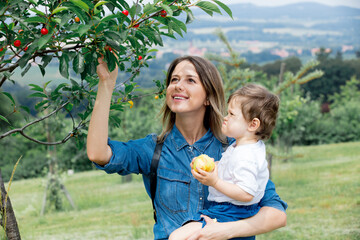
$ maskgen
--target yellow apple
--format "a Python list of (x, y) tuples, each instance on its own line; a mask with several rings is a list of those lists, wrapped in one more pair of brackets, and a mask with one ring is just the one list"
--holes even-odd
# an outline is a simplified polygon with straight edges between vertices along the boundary
[(208, 172), (212, 172), (214, 170), (215, 164), (214, 160), (207, 155), (206, 154), (202, 154), (195, 158), (193, 164), (193, 169), (198, 172), (197, 168), (198, 169), (201, 169)]

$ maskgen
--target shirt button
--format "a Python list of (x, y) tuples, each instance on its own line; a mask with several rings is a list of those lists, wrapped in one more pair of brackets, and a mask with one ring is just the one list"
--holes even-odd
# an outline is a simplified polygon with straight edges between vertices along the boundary
[(201, 200), (204, 198), (200, 197), (200, 201)]

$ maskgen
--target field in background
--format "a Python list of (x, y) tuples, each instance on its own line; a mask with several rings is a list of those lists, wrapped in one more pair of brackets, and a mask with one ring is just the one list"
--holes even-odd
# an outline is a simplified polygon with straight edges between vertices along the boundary
[[(11, 200), (14, 207), (23, 240), (74, 239), (153, 239), (152, 226), (153, 222), (151, 202), (147, 196), (141, 180), (141, 176), (134, 176), (132, 183), (122, 183), (122, 178), (117, 175), (109, 175), (99, 171), (90, 171), (63, 177), (64, 183), (77, 205), (77, 210), (72, 210), (69, 204), (65, 202), (66, 211), (60, 212), (48, 211), (45, 216), (40, 216), (45, 183), (45, 179), (35, 179), (16, 181), (12, 183), (10, 193)], [(287, 162), (274, 161), (272, 175), (279, 194), (289, 205), (287, 226), (274, 232), (258, 236), (257, 240), (274, 239), (322, 239), (326, 240), (345, 239), (360, 239), (360, 142), (347, 143), (294, 148), (294, 152), (298, 157)], [(1, 231), (0, 240), (4, 236)]]

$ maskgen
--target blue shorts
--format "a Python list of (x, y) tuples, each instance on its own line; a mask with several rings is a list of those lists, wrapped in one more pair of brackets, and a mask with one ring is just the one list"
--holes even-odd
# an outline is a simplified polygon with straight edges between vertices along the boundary
[[(200, 211), (194, 215), (192, 219), (183, 224), (194, 221), (201, 222), (203, 228), (206, 224), (204, 218), (200, 215), (205, 215), (213, 219), (215, 219), (219, 222), (229, 222), (236, 221), (254, 216), (260, 209), (260, 205), (256, 204), (245, 206), (241, 206), (235, 205), (231, 203), (225, 202), (220, 203), (216, 202), (210, 202), (209, 207)], [(250, 240), (254, 240), (255, 236), (250, 237), (240, 238), (234, 238), (232, 239)]]

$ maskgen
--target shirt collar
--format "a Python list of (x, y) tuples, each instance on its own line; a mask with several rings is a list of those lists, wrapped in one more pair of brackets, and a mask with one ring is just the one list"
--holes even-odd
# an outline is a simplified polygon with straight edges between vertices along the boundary
[[(173, 128), (171, 131), (170, 136), (171, 140), (177, 151), (179, 151), (186, 146), (190, 146), (189, 145), (183, 136), (177, 128), (175, 124), (174, 124)], [(209, 129), (205, 135), (200, 139), (192, 145), (195, 148), (201, 153), (203, 153), (208, 146), (214, 140), (214, 136), (210, 129)]]

